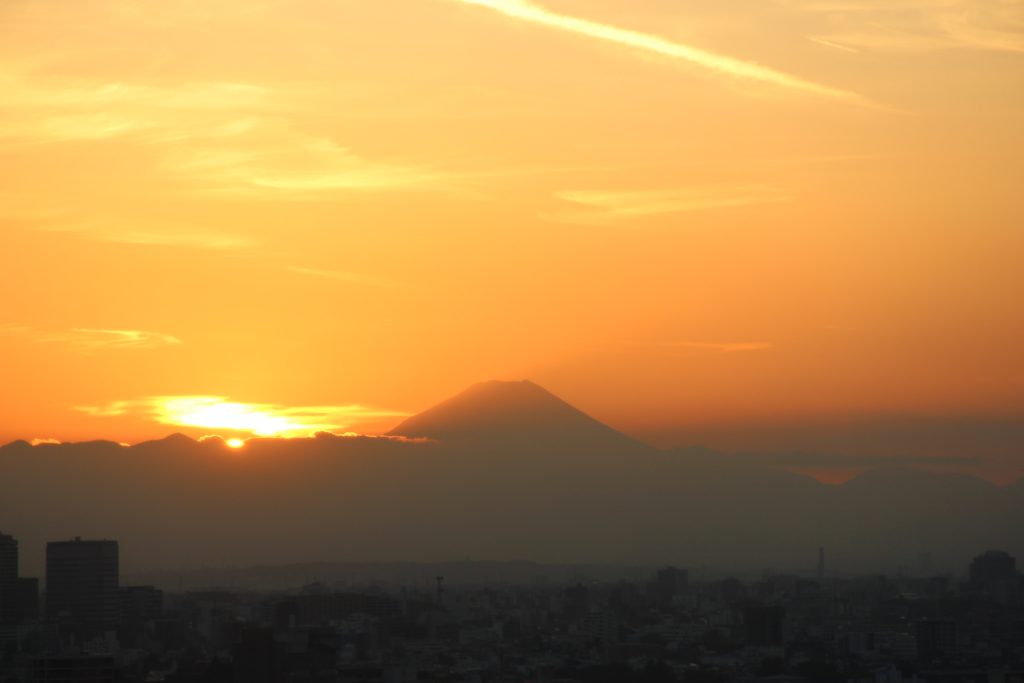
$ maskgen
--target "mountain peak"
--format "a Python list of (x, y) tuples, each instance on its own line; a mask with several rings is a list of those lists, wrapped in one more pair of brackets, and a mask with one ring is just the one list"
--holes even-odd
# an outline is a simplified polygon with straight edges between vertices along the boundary
[(411, 437), (424, 437), (446, 441), (485, 441), (527, 443), (540, 445), (579, 446), (605, 449), (643, 446), (637, 442), (585, 414), (537, 384), (528, 380), (514, 381), (491, 380), (477, 383), (451, 398), (402, 422), (389, 434)]
[(192, 444), (196, 443), (196, 440), (180, 432), (175, 432), (160, 440), (161, 441), (170, 444)]
[(159, 439), (145, 441), (134, 444), (133, 448), (148, 449), (160, 449), (164, 448), (183, 449), (193, 446), (200, 442), (186, 435), (179, 432), (175, 432), (163, 438)]

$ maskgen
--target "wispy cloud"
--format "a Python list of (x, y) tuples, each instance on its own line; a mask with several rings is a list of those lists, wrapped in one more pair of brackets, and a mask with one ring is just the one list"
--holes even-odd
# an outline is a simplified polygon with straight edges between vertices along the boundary
[(398, 285), (392, 281), (347, 271), (330, 270), (291, 266), (287, 266), (286, 270), (290, 272), (308, 277), (365, 286), (378, 287), (393, 287)]
[(203, 192), (246, 196), (250, 198), (264, 198), (307, 196), (335, 192), (366, 192), (401, 189), (438, 190), (444, 186), (449, 176), (428, 168), (396, 163), (370, 161), (331, 139), (302, 133), (280, 122), (262, 120), (258, 127), (237, 138), (212, 143), (200, 149), (191, 148), (172, 150), (164, 161), (166, 170), (198, 183)]
[[(0, 209), (0, 221), (10, 221), (41, 232), (76, 233), (97, 241), (140, 246), (154, 246), (236, 252), (249, 251), (260, 245), (261, 240), (252, 235), (241, 232), (229, 232), (190, 225), (167, 223), (157, 216), (140, 221), (133, 221), (114, 216), (80, 214), (76, 215), (62, 210), (21, 208), (15, 207)], [(16, 205), (20, 197), (0, 194), (0, 204)]]
[(114, 243), (143, 246), (174, 247), (218, 251), (246, 251), (259, 245), (259, 240), (251, 236), (235, 233), (226, 233), (214, 230), (203, 230), (195, 228), (182, 228), (175, 226), (164, 227), (154, 226), (142, 229), (118, 225), (117, 221), (92, 220), (77, 224), (52, 223), (49, 229), (81, 232), (97, 240)]
[(239, 250), (251, 247), (257, 244), (256, 240), (248, 236), (210, 231), (198, 231), (184, 232), (174, 229), (165, 231), (113, 230), (99, 233), (99, 237), (104, 240), (126, 244), (158, 246), (171, 246), (218, 250)]
[(754, 352), (772, 349), (774, 345), (767, 342), (733, 342), (701, 341), (666, 341), (664, 342), (646, 342), (638, 345), (651, 349), (658, 349), (666, 351), (674, 351), (687, 350), (726, 354)]
[(1024, 12), (1019, 0), (1005, 0), (1001, 2), (986, 0), (893, 0), (886, 2), (823, 2), (803, 0), (775, 0), (798, 11), (828, 16), (828, 30), (808, 37), (822, 45), (852, 51), (866, 50), (898, 52), (922, 52), (954, 48), (967, 48), (996, 51), (1024, 52)]
[(221, 396), (194, 395), (190, 396), (154, 396), (136, 400), (118, 401), (98, 406), (77, 406), (78, 411), (97, 417), (110, 417), (136, 415), (167, 425), (244, 432), (260, 436), (307, 436), (316, 432), (344, 430), (354, 424), (382, 418), (403, 417), (407, 413), (378, 409), (356, 404), (336, 406), (286, 406), (275, 404), (237, 402)]
[(731, 461), (771, 467), (824, 470), (860, 468), (918, 466), (970, 467), (982, 463), (984, 459), (968, 456), (926, 456), (906, 455), (884, 456), (839, 454), (837, 453), (813, 453), (796, 451), (792, 452), (742, 453), (726, 456)]
[(762, 342), (702, 342), (686, 341), (684, 342), (676, 342), (671, 345), (674, 348), (683, 348), (712, 351), (719, 353), (738, 353), (767, 350), (773, 348), (772, 343)]
[(872, 51), (917, 52), (927, 52), (948, 47), (950, 43), (939, 36), (888, 27), (880, 30), (852, 30), (808, 37), (814, 42), (834, 48), (851, 52)]
[(807, 38), (811, 41), (827, 47), (851, 53), (858, 53), (860, 51), (849, 46), (845, 45), (818, 37), (808, 36)]
[(85, 351), (116, 350), (131, 350), (150, 349), (181, 345), (182, 341), (176, 337), (163, 333), (140, 330), (77, 328), (59, 331), (47, 331), (25, 326), (0, 327), (0, 334), (19, 336), (43, 343), (62, 343)]
[(0, 86), (4, 90), (7, 115), (0, 129), (0, 138), (35, 144), (104, 139), (131, 136), (141, 142), (152, 144), (199, 139), (214, 139), (243, 133), (250, 126), (254, 112), (281, 112), (271, 90), (252, 83), (215, 81), (171, 86), (146, 85), (115, 81), (43, 77), (32, 71), (0, 70)]
[(0, 124), (0, 144), (8, 147), (83, 141), (123, 140), (155, 149), (158, 168), (198, 192), (264, 197), (306, 195), (344, 191), (392, 190), (397, 188), (436, 189), (447, 177), (433, 169), (396, 160), (370, 160), (329, 137), (307, 130), (302, 124), (302, 109), (315, 106), (324, 93), (300, 86), (265, 85), (249, 82), (215, 81), (184, 84), (141, 84), (127, 82), (44, 77), (30, 70), (0, 70), (0, 89), (5, 95), (5, 118)]
[(571, 205), (551, 212), (544, 213), (542, 217), (553, 221), (583, 224), (606, 225), (653, 216), (703, 210), (745, 206), (754, 204), (785, 201), (792, 197), (777, 187), (762, 185), (705, 185), (674, 189), (645, 191), (564, 191), (556, 194), (556, 198)]
[(1020, 2), (1005, 2), (999, 3), (986, 3), (997, 6), (987, 8), (988, 12), (996, 14), (981, 17), (973, 16), (967, 12), (959, 12), (944, 14), (938, 20), (938, 25), (953, 40), (964, 46), (988, 50), (1024, 53), (1024, 9)]
[(782, 88), (862, 104), (868, 103), (864, 97), (854, 92), (821, 84), (752, 62), (698, 48), (657, 36), (568, 15), (560, 14), (528, 0), (457, 0), (465, 4), (485, 7), (508, 17), (660, 55), (692, 64), (713, 72), (735, 78), (768, 84)]

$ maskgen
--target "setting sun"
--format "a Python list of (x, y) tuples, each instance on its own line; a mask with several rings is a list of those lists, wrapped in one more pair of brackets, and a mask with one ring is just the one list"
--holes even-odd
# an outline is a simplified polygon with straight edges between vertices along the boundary
[(225, 443), (229, 448), (236, 449), (240, 449), (245, 446), (245, 440), (240, 438), (230, 438), (225, 441)]
[(311, 429), (325, 429), (334, 426), (320, 423), (309, 424), (270, 412), (270, 407), (225, 401), (217, 397), (166, 397), (158, 407), (160, 421), (170, 424), (198, 427), (228, 429), (247, 432), (260, 436), (280, 436), (307, 432)]
[(1024, 313), (1013, 293), (1023, 290), (1024, 206), (1019, 200), (1024, 152), (1024, 4), (1016, 0), (846, 1), (462, 0), (362, 2), (210, 0), (202, 3), (38, 0), (0, 4), (0, 236), (0, 362), (9, 391), (0, 396), (0, 443), (17, 439), (146, 441), (168, 434), (301, 438), (319, 432), (381, 434), (438, 399), (481, 380), (530, 378), (634, 436), (667, 448), (698, 444), (736, 452), (821, 452), (835, 455), (940, 457), (1001, 482), (1023, 474), (1018, 436), (1024, 429)]

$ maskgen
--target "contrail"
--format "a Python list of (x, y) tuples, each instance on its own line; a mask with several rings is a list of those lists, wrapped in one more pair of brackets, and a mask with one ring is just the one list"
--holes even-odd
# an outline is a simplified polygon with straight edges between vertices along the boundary
[(696, 48), (656, 36), (616, 27), (581, 18), (558, 14), (526, 0), (457, 0), (464, 4), (482, 6), (509, 17), (542, 25), (683, 60), (713, 71), (744, 79), (763, 82), (790, 89), (862, 104), (870, 103), (859, 94), (823, 85), (754, 63)]

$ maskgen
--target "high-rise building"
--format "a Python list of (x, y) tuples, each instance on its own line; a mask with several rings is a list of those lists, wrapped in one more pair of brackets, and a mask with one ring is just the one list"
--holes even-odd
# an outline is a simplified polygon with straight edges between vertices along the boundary
[(39, 578), (20, 577), (14, 582), (13, 587), (7, 595), (9, 613), (14, 623), (22, 624), (38, 620), (39, 614)]
[(650, 592), (655, 601), (661, 604), (669, 604), (678, 595), (685, 591), (688, 585), (688, 572), (671, 566), (658, 571), (653, 582), (650, 587)]
[(0, 533), (0, 623), (5, 623), (13, 619), (12, 605), (13, 593), (18, 577), (18, 541), (11, 536)]
[(119, 620), (121, 597), (119, 590), (119, 550), (117, 541), (105, 540), (88, 541), (77, 538), (71, 541), (47, 543), (46, 556), (46, 610), (48, 619), (60, 626), (63, 631), (73, 633), (81, 637), (91, 637), (116, 628)]
[(974, 558), (970, 566), (970, 581), (977, 585), (984, 585), (996, 582), (1013, 581), (1016, 576), (1016, 561), (1014, 557), (1003, 551), (997, 550), (990, 550)]
[(18, 561), (19, 553), (17, 540), (11, 536), (0, 533), (0, 584), (11, 582), (18, 577)]

